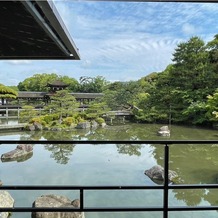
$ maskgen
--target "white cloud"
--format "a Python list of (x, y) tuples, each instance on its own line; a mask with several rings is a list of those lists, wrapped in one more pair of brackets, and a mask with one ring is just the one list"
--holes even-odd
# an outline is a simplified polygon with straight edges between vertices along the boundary
[(197, 35), (198, 31), (199, 32), (197, 28), (194, 26), (188, 23), (187, 23), (182, 26), (182, 30), (185, 35), (190, 35), (188, 36), (193, 35)]
[(29, 60), (9, 60), (5, 61), (6, 63), (14, 65), (24, 65), (33, 63)]

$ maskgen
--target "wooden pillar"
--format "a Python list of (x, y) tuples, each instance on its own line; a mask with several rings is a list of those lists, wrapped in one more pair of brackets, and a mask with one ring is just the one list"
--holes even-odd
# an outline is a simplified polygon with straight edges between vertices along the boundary
[(111, 126), (113, 124), (113, 120), (111, 116), (110, 120)]
[(123, 116), (123, 123), (125, 123), (125, 116)]
[(6, 107), (6, 116), (8, 119), (8, 107)]
[(19, 120), (20, 110), (18, 106), (18, 110), (17, 113), (18, 111), (17, 116)]

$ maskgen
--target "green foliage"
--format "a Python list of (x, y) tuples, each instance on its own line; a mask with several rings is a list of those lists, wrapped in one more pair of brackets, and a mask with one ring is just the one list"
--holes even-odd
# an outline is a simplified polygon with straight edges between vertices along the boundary
[(76, 100), (74, 96), (73, 96), (66, 90), (59, 90), (61, 91), (57, 91), (52, 97), (51, 95), (51, 103), (50, 103), (45, 107), (45, 111), (46, 113), (57, 114), (59, 115), (60, 123), (63, 117), (65, 117), (72, 116), (75, 112), (79, 105)]
[(31, 119), (30, 119), (29, 123), (38, 123), (44, 126), (46, 126), (47, 123), (45, 122), (43, 118), (45, 117), (41, 116), (38, 116), (40, 117), (35, 117)]
[(58, 79), (58, 75), (54, 74), (55, 73), (48, 74), (44, 73), (46, 74), (36, 74), (31, 77), (30, 77), (26, 79), (22, 82), (19, 83), (18, 86), (19, 91), (48, 91), (48, 89), (47, 84), (52, 82)]
[(43, 122), (46, 122), (47, 124), (53, 121), (54, 120), (58, 119), (59, 116), (56, 114), (47, 114), (43, 116), (42, 115), (42, 119), (45, 121)]
[(89, 93), (101, 93), (104, 89), (105, 87), (108, 83), (105, 78), (101, 76), (93, 77), (89, 77), (83, 76), (85, 77), (80, 77), (80, 83), (79, 90), (80, 92)]
[(9, 98), (16, 99), (17, 95), (17, 91), (15, 91), (15, 90), (3, 85), (4, 84), (0, 84), (0, 98), (11, 99)]
[(68, 85), (68, 89), (73, 92), (74, 92), (78, 91), (79, 87), (79, 84), (77, 80), (73, 78), (71, 78), (67, 76), (61, 76), (54, 73), (49, 74), (43, 73), (45, 74), (36, 74), (31, 77), (28, 78), (18, 84), (18, 89), (21, 91), (45, 91), (45, 92), (49, 91), (49, 87), (46, 85), (49, 83), (51, 83), (57, 80), (61, 81)]
[(193, 102), (184, 110), (182, 114), (183, 114), (186, 120), (189, 120), (193, 122), (190, 124), (202, 124), (207, 123), (207, 119), (205, 115), (206, 111), (206, 104), (205, 102), (201, 102), (197, 101), (199, 102)]
[(104, 92), (104, 95), (103, 100), (108, 106), (110, 108), (113, 110), (127, 109), (128, 108), (132, 105), (133, 105), (136, 98), (137, 98), (138, 92), (139, 94), (142, 90), (143, 89), (139, 86), (139, 82), (137, 81), (131, 81), (127, 82), (115, 82), (108, 85)]
[(209, 54), (209, 58), (211, 65), (211, 66), (215, 71), (218, 70), (218, 34), (215, 35), (213, 40), (207, 43), (207, 47)]
[(19, 91), (17, 86), (8, 86), (8, 88), (10, 88), (16, 92)]
[(213, 95), (209, 95), (208, 97), (206, 106), (207, 112), (206, 114), (209, 120), (212, 121), (217, 122), (218, 120), (218, 88), (215, 93)]
[(72, 92), (78, 92), (80, 87), (80, 85), (78, 81), (76, 79), (68, 77), (69, 76), (59, 76), (59, 80), (63, 82), (67, 85), (68, 85), (68, 90)]
[(166, 113), (161, 112), (156, 109), (155, 107), (152, 107), (148, 110), (139, 110), (139, 111), (135, 113), (136, 120), (141, 121), (139, 122), (152, 123), (166, 123), (164, 122), (168, 121), (168, 114)]
[(28, 122), (32, 119), (38, 116), (38, 112), (35, 110), (33, 106), (23, 106), (22, 110), (23, 109), (20, 113), (20, 121), (24, 122)]
[(62, 124), (67, 126), (71, 126), (72, 124), (76, 124), (76, 121), (74, 117), (66, 117), (65, 119), (64, 117)]
[(183, 42), (178, 45), (173, 54), (173, 59), (174, 63), (169, 65), (163, 72), (151, 74), (139, 80), (139, 86), (141, 86), (142, 90), (136, 97), (134, 103), (140, 110), (134, 112), (138, 121), (147, 122), (168, 122), (192, 124), (205, 125), (217, 121), (216, 115), (217, 111), (216, 107), (213, 105), (217, 104), (216, 95), (212, 96), (217, 87), (218, 77), (217, 71), (218, 69), (218, 35), (216, 35), (214, 39), (206, 44), (198, 37), (192, 37), (187, 42)]
[(105, 121), (103, 118), (99, 117), (94, 120), (100, 125), (106, 122)]
[(104, 102), (92, 102), (89, 106), (85, 112), (87, 120), (88, 119), (95, 120), (97, 118), (102, 116), (108, 112), (110, 110)]

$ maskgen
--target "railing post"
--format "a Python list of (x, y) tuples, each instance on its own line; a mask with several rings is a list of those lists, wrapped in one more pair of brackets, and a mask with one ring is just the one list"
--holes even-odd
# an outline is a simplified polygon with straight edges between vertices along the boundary
[(165, 144), (164, 151), (164, 191), (163, 196), (164, 200), (163, 204), (164, 204), (163, 218), (168, 218), (168, 190), (169, 192), (168, 185), (169, 180), (168, 182), (169, 166), (169, 148), (168, 144)]
[(84, 189), (81, 188), (80, 191), (80, 209), (83, 210), (84, 208)]

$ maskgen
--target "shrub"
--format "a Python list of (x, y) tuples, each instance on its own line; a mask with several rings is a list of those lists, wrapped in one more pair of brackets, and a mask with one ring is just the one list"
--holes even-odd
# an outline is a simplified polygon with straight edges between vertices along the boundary
[(102, 118), (99, 117), (94, 120), (100, 125), (103, 123), (105, 123), (105, 120)]
[(43, 119), (47, 124), (53, 121), (53, 115), (52, 115), (48, 114), (50, 115), (45, 115), (44, 114)]
[(66, 117), (68, 118), (64, 118), (62, 124), (68, 126), (70, 126), (75, 123), (75, 118), (71, 117)]
[(55, 126), (60, 126), (60, 124), (58, 120), (54, 120), (56, 121), (52, 121), (50, 124), (50, 126), (54, 127)]

